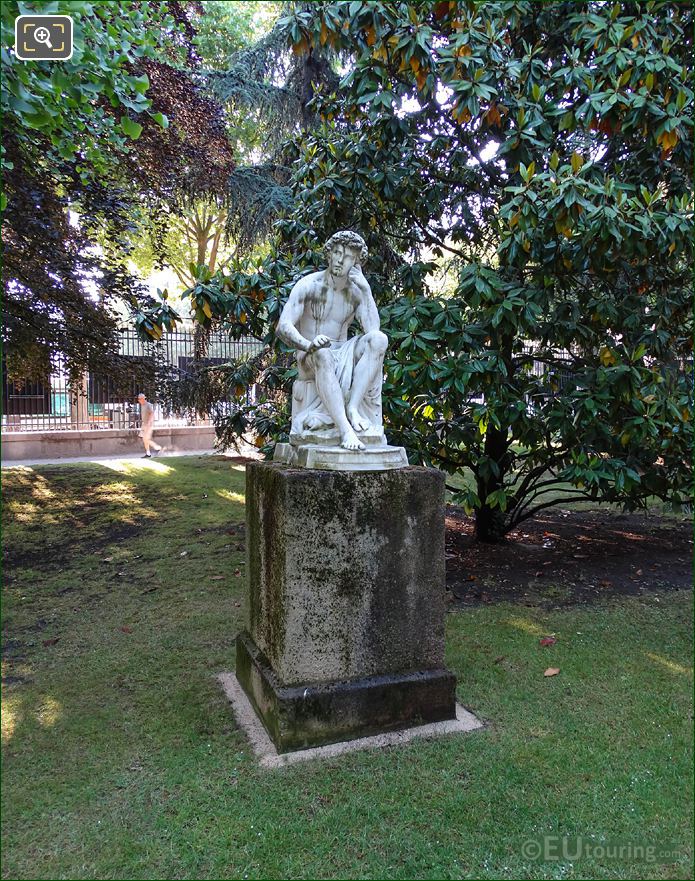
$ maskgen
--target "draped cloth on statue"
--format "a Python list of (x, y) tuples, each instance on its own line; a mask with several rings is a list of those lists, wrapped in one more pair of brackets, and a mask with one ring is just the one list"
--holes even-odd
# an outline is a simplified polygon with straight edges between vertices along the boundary
[[(307, 432), (325, 429), (333, 426), (333, 421), (319, 397), (314, 380), (298, 380), (294, 382), (293, 390), (291, 436), (303, 435)], [(356, 346), (362, 337), (357, 335), (343, 341), (332, 341), (329, 350), (333, 358), (335, 374), (338, 380), (346, 406), (349, 400), (354, 371)], [(358, 408), (360, 415), (370, 422), (373, 431), (382, 432), (381, 386), (383, 381), (380, 374), (366, 391)]]

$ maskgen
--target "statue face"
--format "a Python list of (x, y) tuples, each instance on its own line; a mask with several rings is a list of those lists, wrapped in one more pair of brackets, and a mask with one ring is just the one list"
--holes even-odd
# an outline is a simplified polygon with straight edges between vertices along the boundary
[(348, 248), (341, 244), (336, 244), (332, 249), (329, 256), (329, 269), (332, 275), (339, 277), (345, 277), (356, 263), (358, 258), (358, 254), (355, 250)]

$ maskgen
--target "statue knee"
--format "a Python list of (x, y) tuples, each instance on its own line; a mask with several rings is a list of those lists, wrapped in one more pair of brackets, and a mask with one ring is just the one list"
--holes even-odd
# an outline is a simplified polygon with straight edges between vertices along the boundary
[(380, 354), (385, 353), (388, 345), (388, 338), (383, 332), (379, 330), (369, 331), (366, 335), (365, 340), (372, 350)]
[(315, 351), (312, 355), (314, 362), (317, 366), (326, 366), (331, 365), (333, 360), (329, 349), (323, 348)]

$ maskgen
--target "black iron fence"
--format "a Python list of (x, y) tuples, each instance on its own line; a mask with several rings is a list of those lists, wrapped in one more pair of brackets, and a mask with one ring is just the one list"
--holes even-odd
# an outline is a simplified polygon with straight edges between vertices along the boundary
[[(193, 363), (220, 364), (257, 353), (263, 346), (251, 337), (234, 340), (222, 333), (211, 334), (206, 342), (204, 358), (196, 358), (195, 333), (183, 331), (165, 334), (159, 342), (145, 343), (132, 331), (122, 331), (120, 335), (119, 354), (132, 365), (125, 378), (89, 372), (84, 374), (77, 384), (70, 384), (64, 362), (59, 358), (54, 361), (50, 374), (40, 381), (21, 381), (9, 378), (4, 359), (2, 363), (2, 432), (101, 429), (137, 429), (141, 425), (137, 394), (142, 391), (155, 403), (155, 421), (159, 427), (209, 424), (209, 419), (189, 414), (165, 413), (156, 402), (157, 376), (164, 367), (169, 374), (184, 376)], [(564, 352), (559, 354), (551, 374), (561, 388), (574, 381), (570, 353)], [(533, 358), (528, 368), (539, 377), (548, 374), (548, 365)], [(692, 362), (679, 368), (692, 376)], [(523, 350), (533, 357), (533, 348), (528, 344)]]
[[(4, 360), (2, 364), (2, 432), (138, 428), (141, 420), (136, 396), (142, 391), (155, 403), (155, 420), (158, 427), (209, 424), (209, 420), (188, 414), (165, 414), (156, 402), (157, 374), (163, 368), (184, 375), (196, 358), (195, 336), (192, 332), (180, 331), (166, 334), (159, 342), (145, 343), (132, 331), (122, 331), (120, 335), (119, 354), (132, 364), (132, 370), (116, 378), (107, 374), (85, 373), (77, 383), (70, 383), (64, 361), (59, 357), (53, 362), (50, 374), (40, 381), (24, 381), (9, 377)], [(208, 365), (221, 364), (258, 351), (261, 345), (252, 338), (232, 339), (220, 333), (212, 334), (206, 342), (203, 362)]]

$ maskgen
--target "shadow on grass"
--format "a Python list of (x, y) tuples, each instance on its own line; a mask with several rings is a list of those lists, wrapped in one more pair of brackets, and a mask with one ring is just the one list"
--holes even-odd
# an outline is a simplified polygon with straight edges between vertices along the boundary
[(218, 590), (240, 581), (233, 573), (243, 571), (243, 547), (228, 537), (243, 522), (244, 470), (223, 461), (201, 464), (190, 458), (166, 462), (118, 463), (9, 469), (3, 473), (6, 503), (4, 508), (3, 681), (18, 685), (32, 678), (31, 657), (49, 650), (59, 655), (67, 643), (65, 621), (73, 627), (99, 613), (99, 630), (119, 630), (151, 606), (161, 596), (167, 596), (173, 621), (177, 621), (192, 596), (214, 578)]
[[(46, 552), (43, 570), (15, 565), (6, 597), (7, 667), (19, 680), (5, 689), (4, 795), (4, 878), (132, 878), (417, 878), (688, 877), (691, 688), (688, 666), (692, 642), (688, 600), (683, 594), (621, 598), (611, 602), (550, 612), (504, 604), (452, 611), (447, 620), (447, 661), (458, 678), (458, 699), (490, 723), (486, 731), (272, 772), (259, 771), (213, 675), (234, 667), (234, 638), (246, 618), (243, 549), (243, 473), (223, 462), (167, 460), (173, 472), (118, 474), (99, 466), (38, 469), (39, 481), (13, 486), (14, 500), (23, 506), (45, 499), (47, 510), (10, 524), (12, 551), (47, 540), (63, 543), (71, 553)], [(528, 861), (521, 850), (525, 839), (547, 833), (682, 843), (684, 856), (673, 863), (609, 865), (592, 859), (571, 866)], [(141, 527), (123, 540), (112, 529), (129, 527), (128, 516)], [(548, 633), (558, 640), (545, 649), (538, 639)], [(561, 671), (550, 679), (542, 674), (550, 665)]]
[[(7, 469), (3, 474), (4, 504), (3, 509), (4, 561), (7, 568), (23, 566), (49, 571), (84, 550), (87, 545), (95, 546), (132, 535), (144, 526), (158, 518), (163, 504), (170, 494), (165, 486), (157, 487), (156, 482), (175, 474), (174, 468), (157, 463), (142, 463), (149, 468), (134, 467), (128, 463), (111, 462), (97, 465), (26, 467)], [(124, 476), (114, 479), (113, 471)]]

